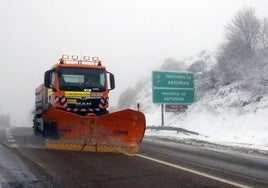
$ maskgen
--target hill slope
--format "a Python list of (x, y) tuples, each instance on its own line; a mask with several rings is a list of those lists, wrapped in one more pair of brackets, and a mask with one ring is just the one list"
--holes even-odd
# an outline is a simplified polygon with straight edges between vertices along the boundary
[[(170, 59), (166, 60), (159, 70), (185, 71), (184, 70), (195, 72), (195, 84), (196, 102), (189, 106), (188, 110), (184, 113), (169, 113), (165, 112), (165, 126), (170, 126), (182, 128), (199, 133), (199, 135), (190, 135), (180, 134), (170, 131), (159, 131), (147, 130), (145, 134), (177, 138), (190, 138), (231, 145), (240, 145), (268, 150), (268, 123), (267, 119), (268, 115), (268, 82), (259, 78), (259, 76), (254, 75), (223, 84), (217, 80), (217, 72), (215, 68), (217, 64), (215, 56), (210, 52), (205, 51), (194, 57), (192, 57), (180, 62)], [(161, 126), (161, 105), (152, 103), (152, 93), (151, 78), (144, 78), (134, 88), (130, 88), (121, 95), (120, 99), (123, 104), (127, 104), (127, 106), (119, 106), (119, 108), (129, 107), (136, 108), (136, 104), (140, 103), (141, 110), (146, 114), (147, 125)], [(131, 98), (127, 97), (131, 93)]]

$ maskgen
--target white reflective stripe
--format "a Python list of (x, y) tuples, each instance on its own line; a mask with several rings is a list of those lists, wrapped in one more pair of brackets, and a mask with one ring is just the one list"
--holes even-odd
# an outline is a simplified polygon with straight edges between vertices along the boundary
[(59, 97), (56, 97), (55, 99), (55, 103), (57, 103), (59, 101)]
[(65, 97), (61, 99), (61, 103), (65, 103), (66, 102), (66, 98)]

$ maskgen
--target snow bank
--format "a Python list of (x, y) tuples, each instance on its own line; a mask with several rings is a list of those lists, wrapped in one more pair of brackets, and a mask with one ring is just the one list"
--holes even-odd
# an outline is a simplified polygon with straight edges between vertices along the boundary
[[(212, 93), (207, 95), (199, 101), (190, 106), (188, 110), (184, 114), (165, 113), (165, 126), (172, 126), (187, 129), (187, 130), (199, 133), (199, 135), (192, 135), (178, 134), (173, 131), (154, 131), (150, 130), (146, 131), (146, 135), (161, 136), (179, 138), (189, 138), (216, 143), (218, 144), (248, 147), (257, 149), (268, 150), (268, 123), (267, 119), (268, 115), (268, 102), (267, 98), (263, 98), (259, 103), (252, 103), (242, 107), (239, 105), (233, 107), (234, 101), (244, 100), (247, 95), (243, 95), (244, 99), (241, 98), (241, 93), (236, 91), (233, 92), (220, 97)], [(147, 125), (161, 125), (161, 109), (159, 106), (155, 106), (149, 113), (146, 113)]]

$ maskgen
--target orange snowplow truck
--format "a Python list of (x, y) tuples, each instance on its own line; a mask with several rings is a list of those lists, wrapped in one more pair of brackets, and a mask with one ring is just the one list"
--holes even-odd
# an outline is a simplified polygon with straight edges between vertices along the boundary
[(137, 153), (139, 150), (139, 145), (143, 139), (145, 128), (145, 117), (143, 113), (131, 109), (127, 109), (111, 113), (108, 110), (109, 104), (108, 95), (109, 91), (115, 88), (114, 75), (106, 70), (99, 59), (95, 57), (91, 58), (84, 56), (83, 60), (79, 60), (77, 56), (63, 56), (58, 64), (54, 65), (51, 69), (45, 72), (44, 84), (40, 85), (35, 91), (35, 114), (33, 122), (34, 133), (41, 132), (46, 139), (45, 147), (51, 149), (73, 150), (84, 151), (107, 152), (120, 152)]

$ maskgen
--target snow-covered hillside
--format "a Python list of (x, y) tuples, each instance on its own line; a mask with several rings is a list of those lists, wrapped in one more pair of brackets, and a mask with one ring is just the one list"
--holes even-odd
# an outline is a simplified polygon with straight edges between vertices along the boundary
[[(243, 93), (236, 91), (231, 92), (222, 96), (220, 91), (216, 93), (210, 92), (197, 102), (190, 106), (186, 113), (181, 114), (165, 113), (165, 126), (171, 126), (183, 128), (195, 132), (199, 133), (199, 135), (190, 135), (180, 134), (164, 131), (166, 132), (148, 130), (145, 134), (181, 138), (191, 138), (227, 145), (236, 145), (261, 149), (268, 150), (268, 123), (267, 119), (268, 115), (268, 100), (267, 96), (257, 103), (252, 103), (242, 107), (239, 105), (233, 107), (234, 101), (239, 101), (241, 96)], [(146, 112), (147, 124), (150, 125), (161, 125), (160, 107), (155, 106), (150, 111)], [(228, 90), (233, 86), (229, 86), (220, 90)]]
[[(248, 79), (243, 79), (224, 85), (220, 85), (215, 84), (213, 87), (207, 86), (210, 84), (204, 84), (208, 78), (208, 73), (216, 63), (214, 55), (209, 52), (201, 52), (198, 56), (189, 58), (179, 64), (186, 65), (178, 67), (186, 67), (186, 70), (193, 70), (195, 71), (196, 95), (196, 102), (189, 106), (188, 110), (184, 113), (179, 114), (165, 112), (165, 126), (170, 126), (182, 128), (199, 133), (199, 135), (193, 135), (185, 134), (169, 131), (146, 130), (146, 135), (154, 135), (171, 138), (182, 139), (188, 138), (206, 141), (226, 145), (236, 145), (261, 149), (268, 150), (268, 103), (267, 84), (263, 90), (258, 88), (262, 87), (259, 82), (254, 82), (258, 85), (248, 85)], [(152, 103), (152, 89), (151, 78), (143, 78), (132, 91), (140, 91), (134, 95), (129, 107), (135, 108), (136, 103), (140, 103), (141, 110), (146, 114), (147, 126), (161, 126), (161, 105)], [(170, 68), (171, 64), (176, 65), (177, 62), (168, 60), (168, 62), (164, 62), (163, 66), (159, 68), (161, 70)], [(194, 70), (202, 70), (200, 72)]]

